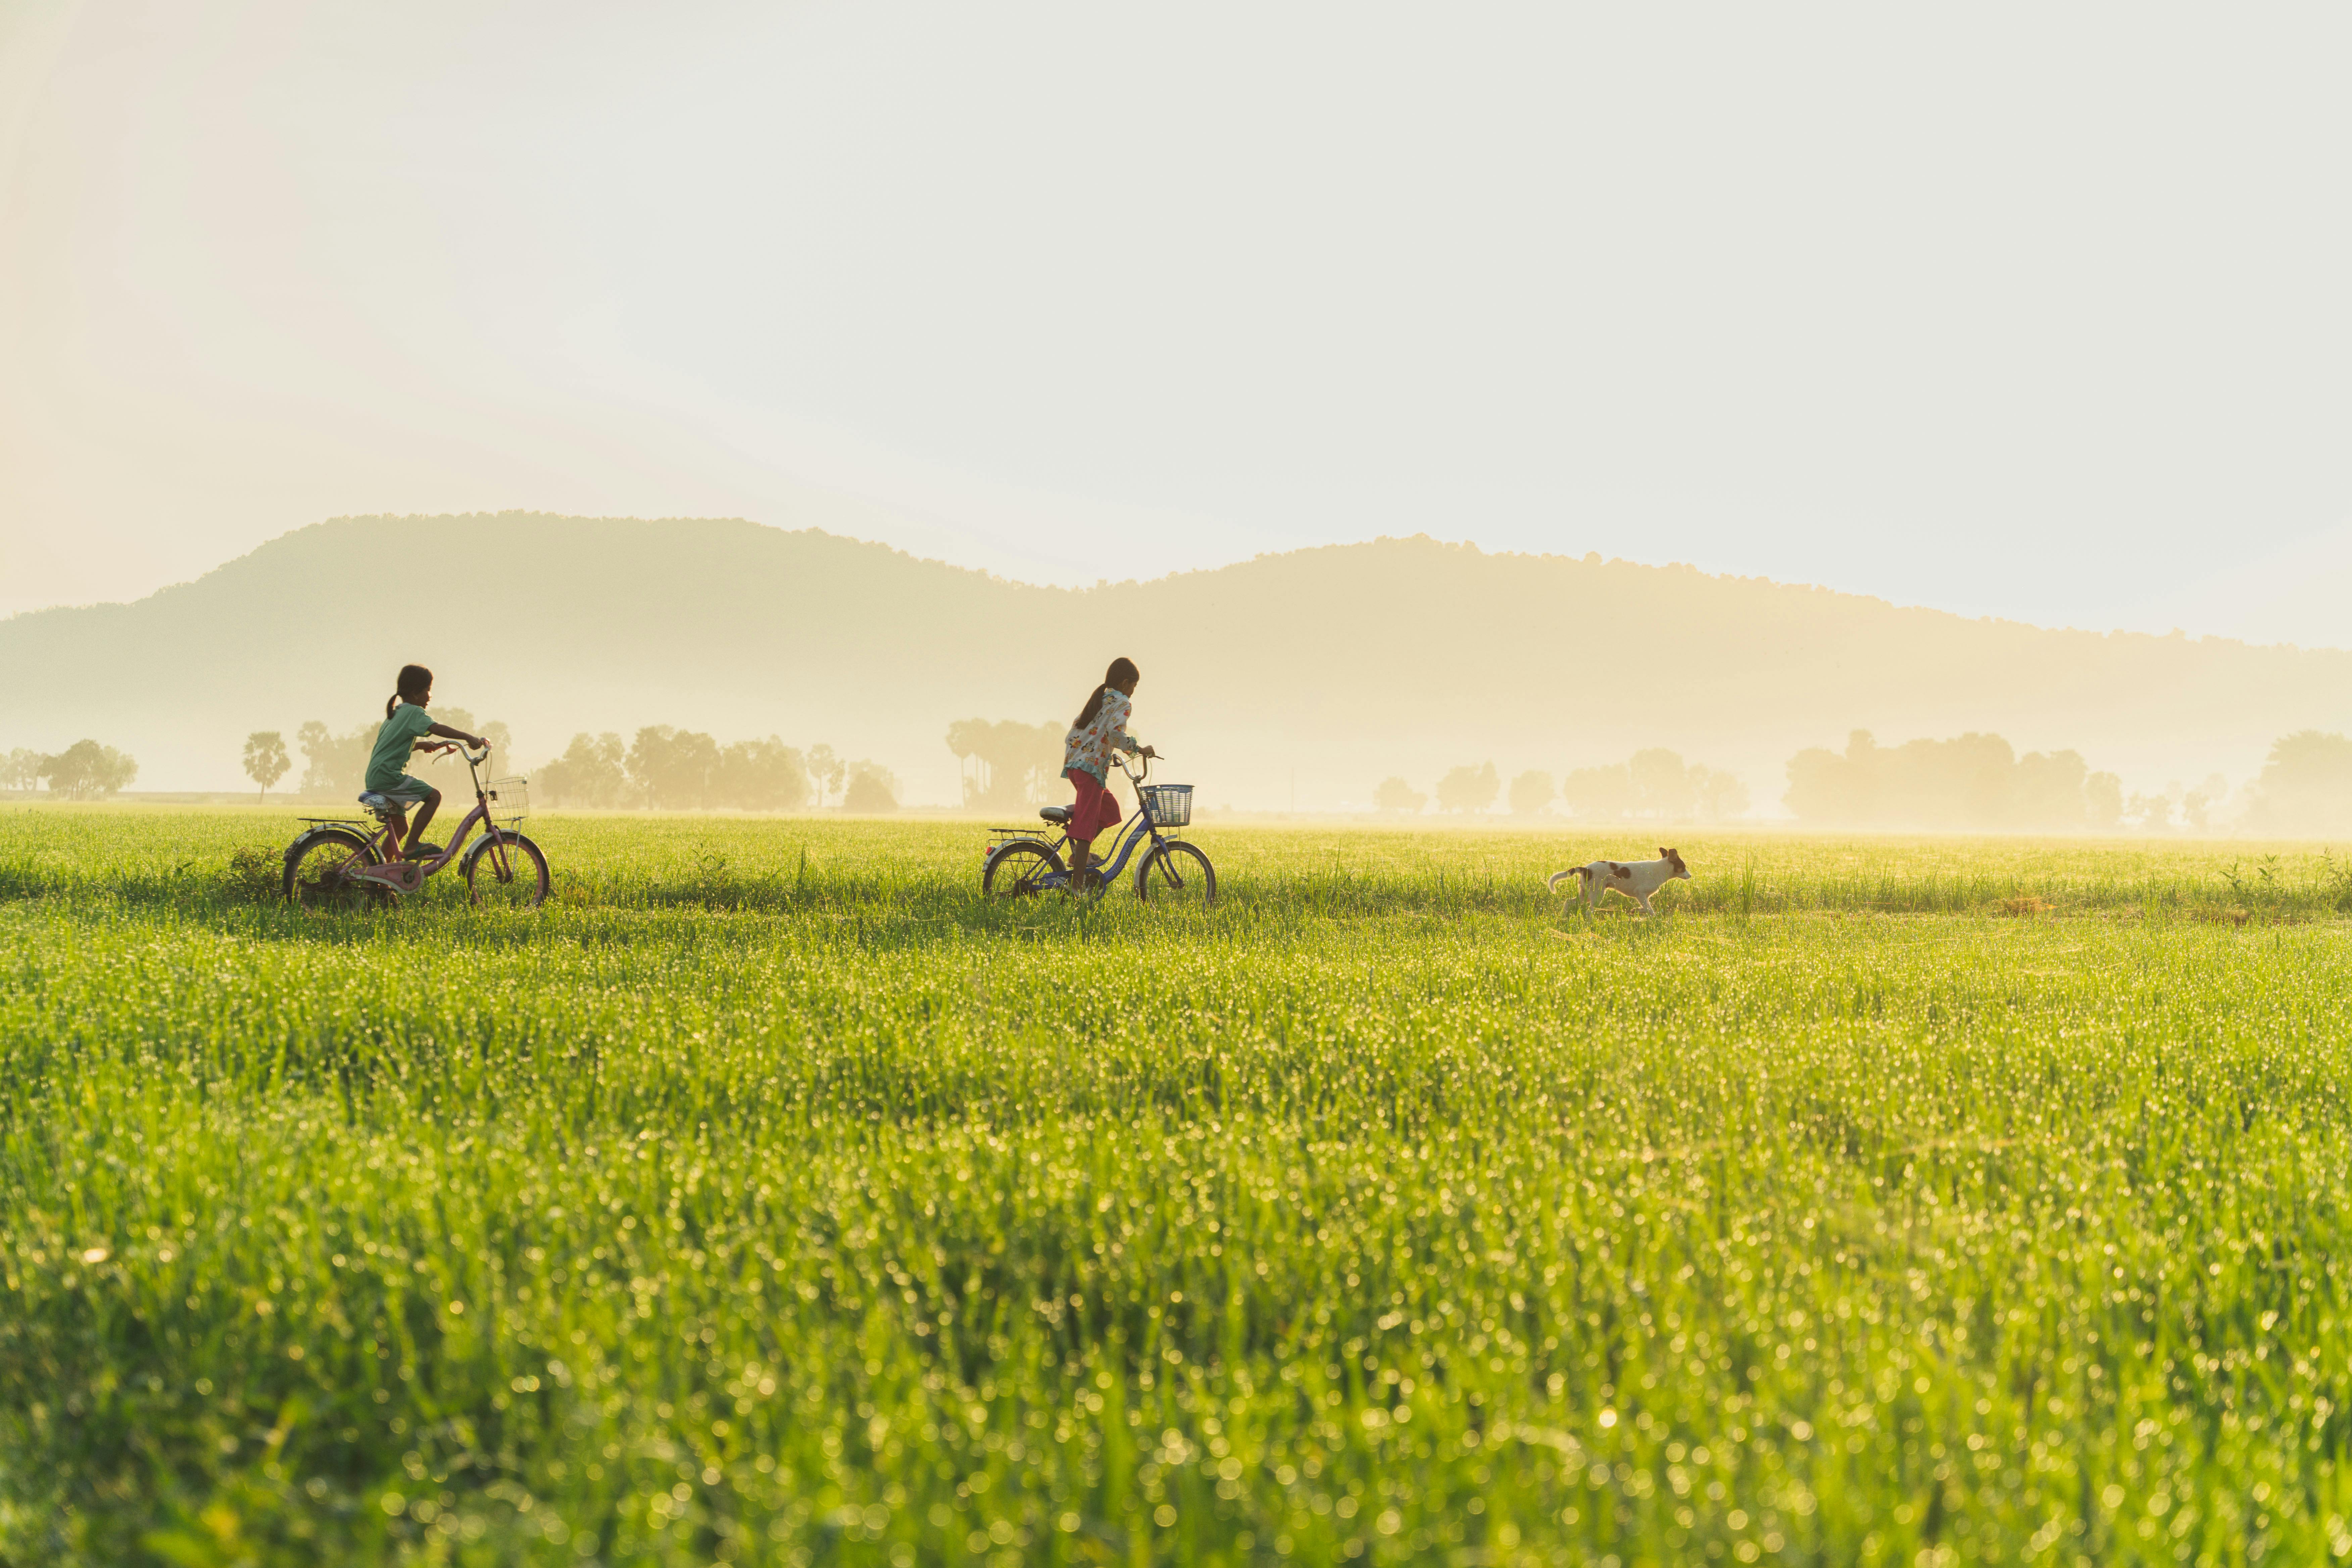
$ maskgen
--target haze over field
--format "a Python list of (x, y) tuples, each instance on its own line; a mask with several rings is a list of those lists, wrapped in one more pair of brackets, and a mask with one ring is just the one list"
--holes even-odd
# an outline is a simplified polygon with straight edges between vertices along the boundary
[[(301, 530), (192, 583), (129, 605), (51, 610), (0, 621), (0, 689), (15, 692), (0, 749), (98, 735), (141, 756), (145, 786), (237, 788), (237, 751), (248, 731), (373, 723), (400, 663), (421, 660), (440, 675), (436, 700), (510, 724), (524, 764), (552, 757), (572, 735), (665, 723), (875, 757), (900, 774), (912, 804), (954, 804), (961, 787), (947, 728), (961, 718), (1066, 723), (1111, 656), (1131, 654), (1145, 670), (1136, 724), (1213, 805), (1365, 810), (1381, 778), (1400, 774), (1425, 791), (1445, 768), (1494, 761), (1503, 776), (1621, 763), (1638, 749), (1662, 746), (1738, 776), (1767, 816), (1778, 811), (1790, 755), (1869, 728), (1885, 742), (1996, 731), (2021, 751), (2077, 750), (2137, 789), (2221, 773), (2242, 782), (2280, 734), (2352, 721), (2352, 656), (2172, 637), (2044, 631), (1792, 585), (1601, 559), (1496, 554), (1422, 538), (1306, 550), (1208, 571), (1078, 590), (1026, 585), (826, 533), (718, 520), (593, 520), (514, 515), (342, 520)], [(372, 585), (390, 543), (446, 590), (420, 596)]]
[(649, 8), (594, 0), (360, 7), (14, 0), (0, 28), (0, 611), (141, 597), (327, 516), (509, 510), (808, 523), (1034, 582), (1144, 578), (1305, 546), (1426, 532), (1502, 550), (1674, 561), (2045, 625), (2352, 646), (2351, 379), (2352, 173), (2352, 12), (2308, 3), (2227, 11), (1990, 3), (1943, 12), (1860, 5), (1195, 5), (1171, 11), (909, 4)]
[(956, 721), (1064, 721), (1112, 653), (1144, 662), (1139, 722), (1213, 804), (1326, 809), (1429, 792), (1456, 766), (1566, 777), (1670, 747), (1717, 800), (1777, 812), (1798, 751), (1826, 749), (1801, 794), (1881, 820), (1869, 760), (1906, 742), (1997, 732), (2014, 752), (2079, 752), (2049, 778), (2112, 773), (2129, 792), (2246, 781), (2283, 734), (2347, 728), (2345, 657), (2271, 646), (2352, 647), (2351, 219), (2327, 199), (2352, 177), (2351, 18), (2315, 5), (2222, 18), (2106, 5), (1901, 16), (1853, 5), (1655, 14), (1579, 6), (1189, 8), (1180, 16), (1064, 6), (804, 5), (660, 13), (594, 0), (338, 12), (261, 0), (204, 7), (26, 0), (0, 18), (0, 748), (49, 754), (86, 736), (138, 758), (140, 787), (236, 787), (247, 733), (365, 722), (404, 659), (443, 671), (442, 701), (513, 725), (528, 764), (590, 734), (664, 723), (875, 759), (921, 805), (957, 800)]

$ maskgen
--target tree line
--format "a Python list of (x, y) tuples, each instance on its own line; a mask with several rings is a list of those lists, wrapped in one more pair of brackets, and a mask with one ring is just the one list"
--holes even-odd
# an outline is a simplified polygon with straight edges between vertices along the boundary
[(19, 747), (0, 755), (0, 787), (14, 791), (34, 791), (46, 783), (50, 795), (68, 800), (94, 800), (108, 797), (131, 785), (139, 772), (136, 759), (94, 740), (84, 739), (51, 755)]
[[(1511, 779), (1507, 795), (1512, 816), (1530, 817), (1547, 814), (1556, 802), (1568, 815), (1585, 821), (1647, 817), (1664, 820), (1727, 820), (1747, 812), (1750, 801), (1745, 785), (1729, 773), (1686, 762), (1672, 750), (1654, 748), (1637, 752), (1625, 763), (1571, 770), (1558, 780), (1543, 770), (1526, 771)], [(1449, 815), (1486, 813), (1506, 791), (1492, 761), (1455, 767), (1435, 781), (1436, 809)], [(1374, 789), (1373, 805), (1381, 812), (1401, 815), (1421, 814), (1431, 799), (1400, 777), (1390, 777)]]
[(710, 734), (659, 725), (642, 728), (625, 746), (618, 733), (576, 734), (562, 755), (535, 771), (532, 787), (546, 804), (590, 808), (797, 810), (813, 804), (823, 808), (837, 791), (843, 810), (877, 815), (898, 809), (899, 782), (891, 771), (870, 760), (843, 761), (824, 743), (803, 752), (772, 736), (721, 744)]
[(2271, 749), (2262, 772), (2250, 786), (2240, 826), (2250, 831), (2302, 834), (2352, 832), (2352, 737), (2306, 729), (2279, 739)]
[[(2352, 737), (2308, 729), (2274, 742), (2261, 773), (2233, 799), (2219, 774), (2192, 788), (2126, 794), (2116, 773), (2093, 771), (2076, 751), (2018, 753), (2001, 736), (1975, 732), (1882, 747), (1869, 731), (1853, 731), (1843, 752), (1811, 747), (1790, 758), (1784, 804), (1801, 824), (1995, 830), (2235, 829), (2284, 835), (2352, 832)], [(837, 802), (852, 813), (898, 810), (899, 781), (872, 760), (844, 761), (826, 744), (800, 751), (772, 736), (721, 744), (709, 734), (656, 724), (625, 743), (617, 733), (575, 735), (564, 753), (532, 774), (543, 804), (591, 808), (794, 810)], [(1732, 775), (1653, 747), (1617, 763), (1553, 774), (1531, 769), (1504, 784), (1492, 762), (1454, 767), (1433, 784), (1437, 810), (1451, 815), (1486, 813), (1507, 795), (1512, 816), (1531, 818), (1558, 809), (1580, 820), (1731, 820), (1749, 809), (1748, 790)], [(950, 724), (946, 744), (964, 765), (963, 801), (971, 809), (1013, 810), (1057, 794), (1065, 726), (971, 719)], [(0, 755), (0, 789), (91, 801), (119, 793), (137, 778), (136, 759), (88, 738), (54, 755), (19, 747)], [(314, 720), (296, 732), (304, 768), (298, 788), (306, 796), (357, 795), (378, 726), (365, 723), (340, 736)], [(280, 731), (253, 731), (244, 744), (244, 770), (265, 795), (293, 766)], [(1419, 815), (1432, 796), (1392, 776), (1374, 790), (1374, 805), (1384, 813)], [(508, 726), (444, 707), (436, 718), (484, 735), (501, 757), (511, 748)]]
[(2196, 786), (2126, 793), (2116, 773), (2094, 770), (2072, 750), (2019, 754), (1999, 735), (1975, 732), (1882, 747), (1868, 731), (1854, 731), (1842, 753), (1817, 747), (1801, 752), (1789, 763), (1786, 804), (1801, 823), (1987, 830), (2207, 831), (2224, 829), (2287, 835), (2352, 832), (2352, 738), (2309, 729), (2275, 741), (2259, 774), (2233, 797), (2225, 778), (2213, 774)]
[[(367, 763), (382, 722), (365, 722), (339, 734), (314, 719), (300, 725), (294, 742), (302, 754), (304, 768), (296, 791), (305, 796), (353, 796), (362, 789)], [(255, 731), (247, 738), (244, 752), (245, 771), (265, 795), (292, 767), (280, 731)], [(467, 709), (435, 705), (434, 720), (482, 736), (490, 742), (494, 757), (507, 757), (511, 742), (509, 727), (496, 719), (479, 724)]]
[(962, 802), (970, 809), (1013, 812), (1040, 802), (1062, 789), (1061, 775), (1067, 726), (1055, 720), (1032, 725), (1011, 720), (992, 721), (977, 718), (955, 721), (948, 730), (945, 742), (962, 766)]
[[(835, 802), (853, 813), (883, 813), (898, 810), (900, 783), (890, 770), (871, 760), (844, 761), (825, 743), (803, 750), (783, 744), (776, 736), (722, 743), (709, 734), (664, 724), (643, 727), (626, 742), (617, 732), (575, 734), (563, 753), (530, 773), (540, 805), (592, 809), (623, 809), (792, 811)], [(371, 721), (339, 734), (316, 720), (301, 724), (294, 740), (304, 767), (295, 788), (303, 796), (336, 797), (358, 795), (380, 726)], [(262, 731), (246, 738), (244, 770), (265, 796), (293, 767), (282, 732)], [(499, 772), (514, 771), (509, 727), (498, 719), (480, 722), (462, 707), (435, 706), (436, 721), (484, 736)]]
[(2076, 751), (2019, 754), (1999, 735), (1973, 732), (1945, 740), (1916, 739), (1893, 747), (1880, 746), (1869, 731), (1855, 730), (1842, 754), (1822, 747), (1801, 750), (1790, 761), (1784, 802), (1800, 821), (1840, 825), (1980, 829), (2111, 829), (2120, 825), (2126, 806), (2119, 778), (2112, 773), (2093, 772)]
[[(2116, 773), (2095, 771), (2074, 750), (2022, 753), (1998, 734), (1974, 732), (1883, 745), (1866, 730), (1855, 730), (1842, 752), (1810, 747), (1790, 757), (1782, 803), (1800, 824), (1815, 826), (1869, 826), (1987, 831), (2238, 831), (2287, 835), (2352, 832), (2352, 737), (2315, 731), (2297, 731), (2274, 742), (2261, 773), (2233, 798), (2226, 780), (2215, 774), (2195, 786), (2126, 793)], [(1486, 813), (1505, 796), (1514, 817), (1536, 817), (1558, 811), (1580, 820), (1726, 821), (1744, 815), (1750, 805), (1748, 789), (1732, 775), (1655, 748), (1635, 752), (1623, 763), (1571, 770), (1558, 779), (1539, 770), (1520, 773), (1505, 785), (1492, 763), (1455, 766), (1434, 783), (1435, 809), (1448, 815)], [(1431, 795), (1393, 776), (1374, 792), (1374, 805), (1385, 814), (1419, 815), (1430, 805)]]

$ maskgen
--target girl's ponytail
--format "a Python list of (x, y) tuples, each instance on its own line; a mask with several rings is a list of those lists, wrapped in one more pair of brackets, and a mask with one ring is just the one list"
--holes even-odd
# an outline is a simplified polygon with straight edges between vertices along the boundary
[(398, 703), (404, 700), (414, 703), (421, 703), (430, 693), (434, 679), (432, 671), (425, 667), (411, 664), (402, 668), (396, 679), (396, 693), (386, 702), (385, 716), (387, 721), (391, 719)]
[(1091, 723), (1099, 711), (1106, 693), (1116, 685), (1139, 679), (1139, 671), (1130, 659), (1121, 657), (1113, 660), (1108, 669), (1105, 680), (1093, 690), (1072, 727), (1081, 729)]

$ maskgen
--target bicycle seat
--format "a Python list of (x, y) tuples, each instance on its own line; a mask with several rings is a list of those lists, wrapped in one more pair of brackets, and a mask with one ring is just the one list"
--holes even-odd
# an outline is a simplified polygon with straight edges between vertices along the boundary
[(1055, 805), (1040, 808), (1038, 815), (1045, 822), (1060, 825), (1066, 825), (1069, 819), (1070, 807)]
[(364, 792), (356, 797), (361, 805), (373, 810), (402, 810), (422, 803), (423, 796), (394, 793)]

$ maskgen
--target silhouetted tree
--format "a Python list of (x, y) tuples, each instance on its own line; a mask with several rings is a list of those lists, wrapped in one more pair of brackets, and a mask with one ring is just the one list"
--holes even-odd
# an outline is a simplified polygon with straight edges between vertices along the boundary
[(0, 788), (26, 791), (37, 789), (41, 774), (41, 767), (47, 759), (43, 754), (26, 748), (16, 748), (0, 757)]
[(2120, 824), (2124, 810), (2124, 799), (2119, 778), (2114, 773), (2101, 772), (2088, 774), (2084, 782), (2084, 798), (2086, 813), (2090, 825), (2095, 828), (2112, 829)]
[(639, 730), (625, 760), (630, 786), (648, 807), (673, 809), (708, 807), (711, 783), (719, 764), (719, 746), (709, 734), (658, 725)]
[(436, 705), (432, 709), (435, 721), (479, 735), (488, 742), (494, 761), (492, 766), (503, 770), (504, 761), (511, 746), (510, 731), (505, 721), (494, 720), (478, 722), (470, 711), (461, 707)]
[(61, 753), (42, 759), (38, 775), (47, 779), (50, 792), (64, 798), (80, 800), (104, 798), (131, 784), (138, 771), (135, 760), (95, 741), (86, 739), (76, 742)]
[(1735, 774), (1685, 761), (1677, 753), (1665, 748), (1651, 748), (1637, 752), (1625, 763), (1584, 768), (1571, 771), (1562, 782), (1561, 799), (1568, 811), (1580, 819), (1619, 819), (1636, 815), (1665, 821), (1728, 820), (1745, 815), (1750, 804), (1747, 787)]
[(341, 737), (331, 734), (324, 724), (315, 720), (305, 722), (298, 731), (297, 746), (303, 753), (306, 766), (299, 789), (305, 795), (353, 795), (362, 789), (365, 770), (380, 724), (363, 724)]
[(893, 773), (877, 763), (862, 760), (847, 765), (848, 777), (843, 801), (844, 809), (853, 814), (880, 814), (898, 810), (898, 782)]
[(2070, 826), (2078, 819), (2087, 819), (2089, 769), (2079, 753), (2069, 751), (2048, 754), (2032, 752), (2018, 760), (2011, 784), (2011, 819), (2013, 826)]
[(2281, 738), (2273, 746), (2253, 787), (2254, 798), (2249, 824), (2279, 832), (2342, 832), (2352, 827), (2352, 741), (2340, 734), (2307, 730)]
[(773, 735), (766, 739), (733, 742), (720, 750), (710, 792), (713, 804), (760, 811), (788, 811), (797, 809), (806, 803), (811, 789), (803, 760), (797, 749), (785, 746)]
[(806, 758), (806, 765), (816, 788), (818, 806), (822, 808), (832, 792), (841, 786), (845, 772), (845, 765), (836, 755), (829, 744), (821, 743), (811, 748)]
[(1373, 792), (1373, 804), (1378, 810), (1411, 815), (1419, 813), (1427, 802), (1427, 795), (1412, 789), (1402, 777), (1390, 777), (1378, 785)]
[(1634, 795), (1627, 765), (1620, 763), (1571, 770), (1562, 780), (1561, 803), (1574, 816), (1581, 819), (1617, 819), (1629, 814), (1633, 808)]
[(1450, 770), (1437, 784), (1435, 793), (1440, 809), (1450, 813), (1480, 812), (1492, 805), (1500, 792), (1500, 782), (1492, 761), (1476, 766), (1464, 765)]
[(2124, 813), (2122, 795), (2112, 775), (2091, 774), (2080, 754), (2070, 751), (2019, 756), (1999, 735), (1971, 732), (1948, 740), (1917, 739), (1895, 747), (1880, 747), (1867, 731), (1855, 731), (1843, 756), (1820, 748), (1801, 752), (1789, 763), (1786, 803), (1801, 819), (1872, 825), (1988, 828), (2007, 827), (2063, 828), (2113, 825)]
[(1745, 784), (1727, 771), (1708, 769), (1695, 763), (1690, 767), (1690, 778), (1699, 817), (1705, 820), (1718, 822), (1728, 821), (1745, 816), (1750, 806), (1750, 795)]
[(1677, 752), (1662, 748), (1652, 748), (1633, 753), (1627, 765), (1636, 811), (1642, 815), (1665, 820), (1687, 820), (1695, 815), (1696, 795), (1688, 769)]
[(946, 738), (949, 748), (964, 764), (963, 791), (966, 806), (1009, 811), (1037, 802), (1060, 773), (1066, 727), (1054, 721), (1034, 726), (1013, 721), (970, 719), (950, 724)]
[(1509, 786), (1508, 798), (1513, 815), (1532, 816), (1544, 812), (1555, 797), (1555, 787), (1550, 775), (1542, 770), (1531, 770), (1516, 776)]
[(1627, 765), (1639, 813), (1664, 820), (1682, 821), (1717, 814), (1713, 808), (1730, 805), (1734, 812), (1745, 807), (1745, 789), (1730, 775), (1717, 773), (1699, 763), (1687, 763), (1674, 751), (1659, 748), (1635, 753)]
[(575, 805), (604, 809), (623, 805), (628, 790), (625, 746), (618, 733), (609, 732), (594, 737), (583, 732), (575, 734), (563, 755), (539, 770), (533, 781), (549, 805)]
[(259, 787), (258, 802), (266, 802), (267, 790), (290, 769), (290, 761), (281, 735), (278, 731), (256, 731), (248, 735), (243, 751), (243, 770)]
[(2192, 831), (2202, 833), (2210, 830), (2211, 813), (2224, 802), (2228, 794), (2228, 783), (2222, 775), (2217, 773), (2209, 776), (2196, 790), (2189, 792), (2182, 799), (2183, 819)]

